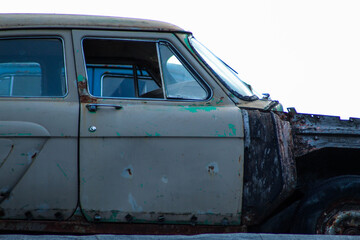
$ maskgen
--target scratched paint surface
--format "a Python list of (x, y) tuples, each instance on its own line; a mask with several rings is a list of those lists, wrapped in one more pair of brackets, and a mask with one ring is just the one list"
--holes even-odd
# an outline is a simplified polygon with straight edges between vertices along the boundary
[[(183, 137), (243, 137), (243, 128), (241, 115), (236, 107), (191, 106), (177, 105), (172, 106), (164, 105), (160, 103), (153, 103), (142, 104), (138, 102), (120, 104), (123, 108), (117, 111), (111, 111), (111, 109), (101, 109), (94, 114), (86, 110), (85, 103), (82, 107), (82, 112), (87, 115), (81, 125), (82, 129), (82, 136), (93, 137)], [(101, 124), (101, 131), (91, 132), (87, 131), (89, 126), (95, 125), (95, 118), (97, 124)], [(107, 100), (106, 104), (119, 104), (116, 100)]]
[(0, 219), (42, 219), (55, 220), (61, 218), (66, 219), (72, 214), (76, 207), (77, 201), (77, 161), (78, 105), (71, 102), (70, 97), (66, 100), (50, 99), (32, 99), (20, 98), (14, 99), (0, 98), (0, 215)]
[[(242, 138), (231, 138), (225, 139), (227, 143), (217, 144), (217, 138), (196, 139), (172, 138), (157, 138), (150, 142), (147, 138), (138, 139), (130, 138), (120, 138), (115, 142), (110, 139), (100, 140), (83, 139), (80, 148), (90, 144), (95, 148), (91, 157), (81, 158), (81, 175), (82, 179), (81, 192), (81, 204), (88, 217), (88, 220), (93, 221), (95, 214), (101, 215), (101, 221), (111, 221), (126, 222), (126, 215), (131, 216), (133, 222), (156, 222), (163, 217), (165, 222), (189, 222), (193, 215), (197, 217), (197, 221), (206, 224), (220, 224), (225, 217), (233, 224), (239, 224), (239, 208), (241, 200), (241, 182), (242, 162), (238, 162), (242, 149)], [(234, 151), (226, 151), (227, 148), (234, 148)], [(106, 152), (110, 153), (103, 156)]]
[[(243, 160), (243, 125), (241, 112), (212, 79), (208, 72), (201, 67), (196, 59), (192, 59), (187, 50), (174, 34), (162, 34), (172, 42), (173, 46), (183, 53), (196, 72), (207, 81), (212, 91), (212, 98), (206, 101), (157, 100), (139, 99), (113, 99), (91, 98), (98, 104), (120, 105), (120, 111), (110, 107), (100, 107), (96, 113), (90, 113), (86, 107), (90, 95), (80, 90), (81, 107), (79, 168), (80, 178), (80, 203), (87, 220), (110, 222), (147, 222), (221, 224), (229, 222), (229, 224), (239, 224), (242, 196), (242, 180)], [(83, 30), (73, 30), (75, 51), (81, 51), (81, 39), (90, 33), (95, 37), (141, 38), (156, 39), (160, 36), (156, 33), (132, 32), (91, 32)], [(86, 75), (83, 56), (76, 55), (78, 74)], [(89, 131), (89, 126), (95, 126), (97, 131)]]

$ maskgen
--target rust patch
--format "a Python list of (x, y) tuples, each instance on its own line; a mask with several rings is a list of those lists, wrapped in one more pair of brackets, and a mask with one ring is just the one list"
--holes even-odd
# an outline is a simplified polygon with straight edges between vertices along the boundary
[(95, 98), (89, 95), (80, 95), (80, 102), (83, 103), (97, 103), (97, 98)]
[(294, 138), (294, 153), (295, 157), (300, 157), (323, 148), (360, 148), (360, 119), (352, 118), (348, 120), (341, 120), (340, 117), (329, 116), (308, 114), (294, 114), (290, 121)]
[(183, 224), (152, 224), (130, 223), (101, 223), (103, 222), (90, 223), (84, 220), (72, 221), (35, 221), (13, 220), (0, 220), (0, 228), (2, 233), (7, 232), (15, 233), (16, 232), (40, 233), (59, 234), (127, 234), (158, 235), (189, 235), (209, 233), (233, 233), (246, 232), (247, 228), (244, 226), (214, 226), (191, 224), (187, 225)]
[(357, 200), (350, 199), (346, 199), (334, 203), (323, 213), (318, 220), (316, 228), (316, 233), (319, 234), (345, 235), (360, 235), (360, 206), (359, 208), (360, 202)]
[(245, 133), (244, 179), (243, 208), (242, 223), (251, 225), (258, 224), (272, 213), (295, 189), (296, 185), (296, 168), (293, 154), (293, 150), (291, 126), (289, 122), (281, 119), (287, 119), (287, 115), (282, 115), (282, 118), (273, 112), (265, 112), (257, 110), (243, 110)]
[(219, 172), (219, 168), (217, 163), (215, 162), (211, 162), (213, 163), (209, 163), (207, 166), (207, 170), (210, 176), (214, 176), (215, 175)]
[(80, 102), (83, 103), (97, 103), (97, 98), (90, 96), (87, 91), (87, 82), (85, 78), (84, 80), (80, 81), (77, 82), (80, 99)]

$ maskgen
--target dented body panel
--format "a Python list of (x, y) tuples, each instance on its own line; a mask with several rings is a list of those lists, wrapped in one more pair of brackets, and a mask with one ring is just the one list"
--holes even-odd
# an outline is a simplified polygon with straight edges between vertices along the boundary
[[(321, 180), (349, 174), (360, 176), (360, 149), (360, 119), (341, 120), (336, 117), (278, 112), (274, 109), (279, 103), (267, 97), (260, 99), (255, 95), (251, 96), (252, 88), (240, 80), (237, 87), (235, 72), (224, 64), (215, 71), (200, 53), (201, 45), (196, 49), (191, 34), (176, 26), (162, 22), (121, 18), (59, 15), (11, 15), (0, 15), (0, 231), (18, 231), (60, 233), (184, 234), (255, 231), (263, 226), (270, 231), (290, 231), (276, 220), (281, 219), (291, 225), (295, 210), (303, 199), (307, 189)], [(225, 76), (229, 76), (232, 80), (227, 82)]]
[(281, 120), (275, 113), (256, 110), (243, 110), (245, 133), (245, 152), (244, 175), (244, 198), (242, 218), (242, 223), (253, 224), (260, 224), (277, 207), (294, 192), (296, 185), (296, 168), (293, 156), (292, 134), (289, 122)]
[[(80, 90), (81, 104), (80, 141), (80, 201), (84, 214), (89, 221), (114, 222), (154, 223), (158, 222), (171, 223), (221, 225), (224, 221), (232, 225), (239, 225), (242, 202), (243, 152), (243, 128), (241, 111), (219, 90), (213, 86), (212, 98), (200, 101), (167, 101), (112, 99), (104, 99), (92, 96), (87, 88)], [(119, 40), (133, 38), (157, 41), (166, 39), (176, 46), (178, 51), (183, 51), (185, 57), (187, 53), (172, 34), (149, 34), (128, 32), (112, 33), (97, 31), (74, 31), (74, 39), (75, 51), (82, 51), (80, 43), (89, 36), (102, 38), (106, 37)], [(92, 113), (87, 107), (89, 98), (93, 98), (100, 107)], [(78, 75), (88, 76), (83, 65), (78, 65)], [(86, 63), (84, 56), (78, 55), (78, 63)], [(103, 107), (103, 104), (120, 106), (120, 109)], [(96, 126), (96, 132), (89, 131), (89, 126)], [(196, 61), (192, 67), (197, 68)]]

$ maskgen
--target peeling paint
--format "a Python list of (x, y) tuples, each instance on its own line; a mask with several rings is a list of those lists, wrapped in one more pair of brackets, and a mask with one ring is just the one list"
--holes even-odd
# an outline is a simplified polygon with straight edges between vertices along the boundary
[(236, 136), (236, 130), (235, 125), (231, 124), (227, 125), (230, 127), (228, 128), (232, 131), (229, 133), (229, 136)]
[(35, 152), (30, 152), (26, 154), (27, 158), (27, 164), (30, 165), (36, 157), (38, 153), (39, 152), (33, 151)]
[(214, 176), (212, 175), (217, 175), (219, 172), (219, 168), (217, 163), (216, 162), (213, 162), (209, 163), (206, 167), (206, 169), (209, 174), (209, 175)]
[(137, 204), (136, 200), (135, 199), (131, 193), (129, 193), (128, 198), (128, 202), (129, 202), (131, 206), (133, 211), (137, 212), (141, 212), (142, 211), (142, 207), (138, 205)]
[(127, 179), (132, 179), (133, 177), (134, 170), (133, 169), (132, 165), (130, 165), (125, 168), (123, 170), (121, 174), (121, 176)]
[(85, 81), (85, 77), (82, 75), (78, 75), (78, 80), (77, 78), (78, 82), (82, 82)]
[(117, 216), (119, 212), (115, 210), (112, 210), (111, 213), (111, 215), (109, 219), (107, 219), (111, 222), (116, 222), (117, 220)]
[(225, 97), (222, 97), (217, 101), (216, 102), (217, 105), (221, 103), (223, 103), (223, 98)]
[(146, 136), (162, 136), (157, 132), (156, 132), (153, 134), (146, 132), (145, 131)]
[(203, 111), (208, 112), (217, 110), (217, 108), (212, 106), (182, 106), (181, 111), (188, 111), (192, 113), (197, 113), (195, 112)]
[(168, 178), (165, 176), (164, 175), (161, 179), (162, 182), (166, 184), (168, 183)]

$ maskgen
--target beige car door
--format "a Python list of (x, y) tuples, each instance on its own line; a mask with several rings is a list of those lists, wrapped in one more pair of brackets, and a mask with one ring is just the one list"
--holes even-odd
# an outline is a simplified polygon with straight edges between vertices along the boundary
[(240, 111), (214, 83), (209, 76), (190, 55), (173, 34), (164, 33), (88, 31), (73, 31), (79, 89), (81, 102), (80, 133), (80, 202), (82, 210), (89, 221), (120, 222), (161, 222), (165, 223), (238, 224), (241, 209), (243, 148), (243, 125)]
[(77, 175), (77, 157), (78, 117), (79, 108), (72, 54), (72, 44), (70, 32), (61, 30), (53, 31), (17, 31), (1, 31), (0, 36), (0, 177), (0, 219), (44, 219), (57, 220), (69, 218), (74, 211), (77, 205), (78, 180)]

